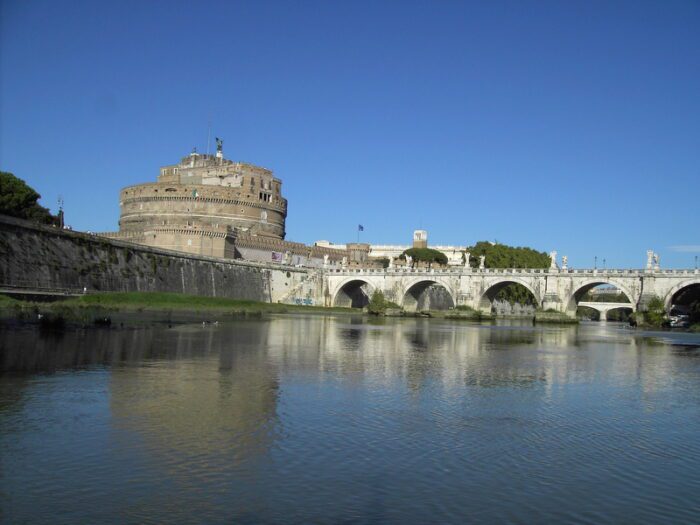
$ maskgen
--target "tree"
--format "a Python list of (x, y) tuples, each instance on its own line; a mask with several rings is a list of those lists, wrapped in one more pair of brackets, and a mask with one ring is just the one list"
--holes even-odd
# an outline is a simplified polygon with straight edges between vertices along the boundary
[[(550, 268), (550, 258), (548, 254), (526, 247), (514, 247), (486, 241), (479, 241), (474, 246), (468, 247), (465, 251), (470, 253), (469, 266), (478, 268), (479, 262), (479, 256), (484, 255), (485, 259), (484, 264), (486, 268)], [(512, 304), (517, 303), (537, 306), (534, 296), (524, 286), (517, 284), (509, 284), (499, 291), (495, 298), (497, 300), (503, 300)]]
[(466, 248), (466, 252), (470, 252), (470, 261), (469, 263), (471, 267), (478, 267), (479, 261), (479, 256), (485, 255), (485, 268), (549, 268), (550, 264), (550, 256), (544, 252), (540, 252), (528, 247), (514, 247), (486, 241), (479, 241), (473, 246)]
[(48, 224), (53, 223), (56, 219), (49, 211), (37, 202), (41, 197), (36, 191), (11, 173), (0, 171), (0, 214), (3, 214), (40, 223)]
[(374, 261), (381, 264), (384, 269), (388, 268), (390, 263), (389, 258), (387, 257), (380, 257), (373, 260), (376, 260)]
[(408, 256), (412, 257), (414, 261), (421, 261), (429, 263), (429, 264), (436, 263), (443, 265), (447, 265), (448, 260), (446, 255), (443, 252), (429, 248), (411, 248), (404, 251), (399, 257), (400, 259), (405, 260), (407, 255)]

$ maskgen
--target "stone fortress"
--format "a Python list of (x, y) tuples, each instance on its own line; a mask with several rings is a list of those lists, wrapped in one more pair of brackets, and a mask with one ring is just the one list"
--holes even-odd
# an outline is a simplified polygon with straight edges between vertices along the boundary
[[(519, 284), (531, 293), (535, 307), (574, 316), (587, 292), (600, 286), (613, 287), (622, 292), (629, 302), (588, 302), (583, 305), (599, 310), (602, 318), (612, 309), (625, 308), (643, 313), (652, 299), (661, 298), (668, 313), (680, 305), (689, 288), (700, 286), (700, 269), (662, 269), (658, 253), (648, 249), (646, 267), (636, 269), (572, 268), (566, 256), (558, 260), (556, 251), (551, 251), (549, 268), (487, 268), (484, 254), (479, 256), (477, 265), (470, 265), (466, 246), (435, 246), (448, 257), (445, 265), (425, 263), (399, 257), (409, 246), (383, 246), (364, 243), (333, 244), (322, 240), (309, 246), (285, 240), (287, 203), (281, 192), (282, 182), (268, 169), (224, 159), (222, 142), (218, 140), (216, 155), (189, 154), (179, 164), (162, 167), (157, 182), (125, 187), (121, 193), (120, 231), (99, 237), (42, 226), (7, 217), (0, 217), (0, 245), (10, 256), (0, 258), (0, 280), (10, 289), (41, 293), (81, 294), (88, 290), (117, 291), (164, 291), (292, 304), (352, 307), (365, 307), (376, 290), (386, 298), (407, 312), (465, 307), (486, 312), (497, 310), (498, 293), (507, 286)], [(414, 231), (413, 248), (426, 248), (429, 242), (426, 230)]]
[[(106, 237), (133, 242), (159, 248), (206, 256), (313, 267), (381, 267), (388, 260), (393, 264), (405, 264), (398, 258), (410, 245), (373, 245), (365, 243), (334, 244), (327, 241), (318, 241), (311, 246), (285, 240), (286, 231), (287, 201), (282, 195), (282, 181), (274, 176), (271, 170), (246, 163), (224, 159), (223, 141), (217, 138), (216, 155), (197, 153), (196, 149), (177, 164), (162, 167), (156, 182), (135, 185), (121, 189), (119, 231), (99, 234)], [(446, 255), (450, 266), (463, 265), (464, 246), (434, 246)], [(427, 247), (427, 231), (418, 229), (414, 234), (413, 247)]]
[[(373, 245), (366, 243), (334, 244), (328, 241), (318, 241), (311, 246), (286, 240), (287, 200), (281, 195), (282, 182), (268, 169), (223, 158), (223, 142), (218, 138), (216, 155), (192, 153), (177, 164), (163, 167), (156, 182), (127, 187), (120, 192), (120, 232), (99, 235), (199, 257), (214, 257), (217, 264), (239, 264), (267, 272), (268, 282), (260, 287), (271, 302), (332, 306), (361, 307), (367, 305), (374, 290), (381, 290), (386, 298), (408, 311), (452, 308), (462, 306), (489, 312), (494, 308), (498, 291), (509, 284), (520, 284), (532, 294), (538, 307), (574, 316), (581, 299), (586, 292), (600, 285), (614, 286), (625, 294), (630, 303), (585, 303), (606, 315), (607, 310), (623, 307), (643, 311), (652, 296), (662, 297), (669, 312), (676, 296), (689, 286), (700, 285), (699, 270), (661, 270), (657, 253), (648, 251), (646, 270), (570, 269), (566, 255), (558, 264), (556, 250), (550, 253), (551, 264), (549, 269), (486, 269), (483, 255), (479, 257), (478, 268), (470, 267), (467, 246), (432, 246), (447, 256), (447, 265), (433, 265), (400, 257), (407, 248), (428, 248), (428, 231), (415, 230), (412, 245)], [(186, 292), (189, 281), (181, 271), (182, 290)], [(195, 271), (190, 280), (204, 284)], [(212, 274), (212, 295), (216, 277)], [(226, 285), (223, 278), (217, 288)]]

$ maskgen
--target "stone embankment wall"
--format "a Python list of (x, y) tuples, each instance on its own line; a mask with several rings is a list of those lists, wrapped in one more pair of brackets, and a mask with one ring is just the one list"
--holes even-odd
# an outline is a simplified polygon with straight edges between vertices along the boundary
[(306, 277), (306, 272), (297, 269), (265, 267), (259, 264), (184, 254), (91, 235), (42, 226), (0, 215), (0, 285), (29, 288), (100, 291), (147, 291), (180, 292), (198, 295), (275, 302)]

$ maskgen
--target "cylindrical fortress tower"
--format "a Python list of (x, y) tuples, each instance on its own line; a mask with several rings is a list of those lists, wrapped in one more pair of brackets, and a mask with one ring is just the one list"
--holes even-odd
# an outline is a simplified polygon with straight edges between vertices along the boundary
[(178, 164), (161, 168), (157, 182), (125, 187), (120, 194), (120, 232), (137, 234), (159, 229), (186, 229), (193, 228), (206, 231), (238, 230), (257, 235), (280, 239), (284, 239), (287, 202), (281, 195), (281, 180), (275, 178), (271, 170), (244, 163), (227, 160), (221, 155), (206, 155), (193, 152)]

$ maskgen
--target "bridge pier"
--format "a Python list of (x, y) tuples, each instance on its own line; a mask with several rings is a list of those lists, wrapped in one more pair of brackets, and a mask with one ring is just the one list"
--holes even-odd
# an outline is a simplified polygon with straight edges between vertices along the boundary
[[(448, 292), (455, 306), (467, 306), (483, 312), (490, 312), (492, 298), (498, 290), (509, 284), (520, 284), (529, 290), (535, 298), (539, 307), (574, 316), (581, 296), (589, 289), (602, 284), (614, 285), (625, 294), (630, 302), (628, 307), (636, 311), (644, 311), (651, 297), (661, 297), (669, 308), (675, 294), (689, 286), (700, 285), (700, 275), (693, 270), (605, 270), (591, 270), (511, 269), (435, 268), (431, 269), (394, 267), (385, 269), (365, 268), (318, 269), (324, 280), (324, 298), (318, 297), (317, 305), (325, 299), (329, 305), (334, 304), (336, 297), (353, 281), (368, 284), (367, 290), (381, 290), (387, 299), (401, 305), (409, 291), (420, 290), (433, 284), (441, 286)], [(316, 289), (309, 288), (304, 292), (313, 295)], [(593, 303), (593, 307), (599, 310), (604, 305)]]
[(565, 313), (564, 308), (564, 303), (558, 295), (551, 293), (547, 293), (542, 302), (541, 306), (543, 310), (551, 309), (560, 312)]

